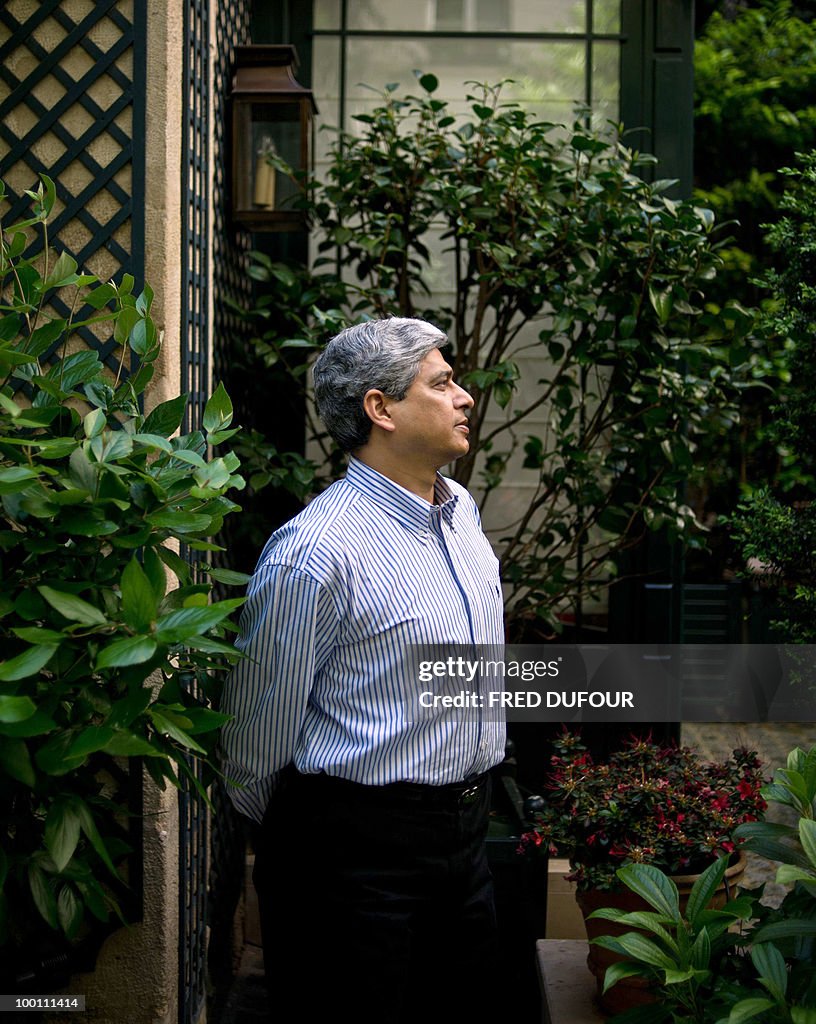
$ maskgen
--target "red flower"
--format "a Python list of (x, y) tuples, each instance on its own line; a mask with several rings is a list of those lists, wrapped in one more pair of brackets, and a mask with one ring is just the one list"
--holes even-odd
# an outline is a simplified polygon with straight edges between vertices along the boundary
[[(565, 734), (556, 744), (558, 751), (549, 779), (543, 780), (550, 792), (547, 805), (532, 823), (531, 834), (539, 833), (549, 846), (556, 845), (563, 857), (569, 858), (571, 872), (581, 892), (593, 886), (609, 889), (619, 884), (615, 872), (622, 863), (651, 863), (670, 874), (702, 871), (713, 857), (736, 850), (733, 832), (739, 822), (759, 819), (765, 806), (759, 792), (764, 780), (754, 753), (740, 749), (721, 763), (706, 763), (691, 748), (674, 746), (662, 747), (645, 740), (632, 741), (597, 765), (580, 742)], [(533, 852), (538, 844), (530, 842), (526, 848)]]

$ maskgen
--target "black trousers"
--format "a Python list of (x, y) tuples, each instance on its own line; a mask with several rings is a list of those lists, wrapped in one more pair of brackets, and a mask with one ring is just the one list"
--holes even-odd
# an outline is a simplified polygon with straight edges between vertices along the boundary
[(285, 1020), (282, 1007), (296, 1007), (299, 1021), (351, 1019), (359, 1024), (407, 1024), (411, 1022), (494, 1021), (500, 977), (496, 962), (496, 927), (493, 888), (484, 845), (490, 802), (490, 779), (486, 775), (473, 783), (438, 788), (404, 783), (372, 788), (327, 777), (294, 775), (272, 799), (257, 843), (254, 880), (258, 895), (272, 1020)]

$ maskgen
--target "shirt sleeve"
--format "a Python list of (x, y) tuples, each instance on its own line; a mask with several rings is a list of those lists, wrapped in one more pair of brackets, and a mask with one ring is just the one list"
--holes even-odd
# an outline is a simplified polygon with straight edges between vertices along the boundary
[(261, 565), (252, 578), (240, 620), (237, 647), (245, 656), (234, 667), (225, 685), (220, 709), (234, 718), (221, 729), (221, 757), (229, 794), (238, 811), (260, 822), (274, 787), (276, 773), (291, 762), (306, 712), (313, 679), (329, 655), (337, 630), (338, 616), (327, 588), (304, 572), (286, 565)]

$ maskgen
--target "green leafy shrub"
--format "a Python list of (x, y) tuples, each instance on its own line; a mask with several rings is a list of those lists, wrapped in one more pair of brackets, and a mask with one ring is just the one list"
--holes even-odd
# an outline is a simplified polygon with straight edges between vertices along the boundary
[[(141, 404), (161, 346), (150, 312), (152, 293), (148, 287), (136, 296), (128, 274), (118, 286), (79, 272), (71, 255), (50, 252), (46, 225), (56, 197), (54, 184), (45, 176), (32, 198), (31, 219), (0, 228), (0, 635), (0, 945), (22, 952), (43, 933), (78, 940), (94, 920), (106, 921), (127, 889), (120, 868), (127, 846), (127, 794), (120, 783), (143, 765), (158, 784), (181, 785), (179, 773), (204, 792), (188, 758), (206, 760), (223, 716), (210, 709), (207, 699), (232, 648), (222, 637), (240, 598), (210, 602), (212, 581), (241, 582), (242, 577), (192, 561), (216, 549), (209, 541), (235, 506), (225, 492), (242, 484), (234, 454), (208, 459), (208, 447), (230, 439), (231, 403), (220, 385), (206, 406), (202, 430), (179, 435), (186, 398), (173, 398), (145, 413)], [(92, 331), (118, 358), (118, 368), (107, 369), (96, 350), (78, 343), (78, 330)], [(71, 312), (66, 316), (54, 315), (56, 295)]]
[(784, 170), (790, 184), (782, 203), (784, 214), (768, 235), (780, 268), (766, 274), (765, 282), (774, 300), (766, 315), (769, 329), (784, 347), (791, 382), (782, 401), (774, 405), (774, 433), (781, 447), (797, 462), (801, 484), (792, 494), (781, 494), (768, 487), (743, 500), (736, 515), (730, 519), (734, 537), (768, 586), (776, 586), (780, 601), (775, 626), (779, 638), (787, 642), (812, 642), (816, 637), (816, 510), (813, 481), (816, 474), (816, 394), (812, 386), (816, 367), (816, 165), (816, 151), (802, 157), (797, 167)]
[[(457, 118), (437, 95), (434, 75), (421, 75), (422, 95), (398, 97), (389, 85), (374, 111), (358, 116), (360, 135), (341, 134), (331, 147), (325, 181), (305, 183), (304, 207), (318, 243), (318, 256), (310, 270), (258, 257), (252, 275), (266, 285), (257, 314), (256, 354), (266, 367), (291, 368), (290, 383), (297, 387), (305, 381), (303, 353), (320, 347), (336, 326), (372, 315), (424, 316), (449, 331), (456, 378), (472, 392), (471, 452), (452, 468), (459, 481), (480, 488), (483, 513), (512, 465), (521, 465), (529, 500), (496, 539), (508, 592), (507, 611), (514, 637), (541, 619), (552, 623), (615, 575), (617, 554), (638, 543), (651, 528), (692, 544), (702, 543), (693, 512), (681, 498), (682, 486), (700, 467), (694, 451), (702, 433), (733, 429), (736, 393), (731, 383), (744, 361), (753, 314), (735, 304), (715, 313), (705, 309), (705, 294), (720, 265), (711, 212), (666, 196), (670, 181), (644, 182), (637, 170), (650, 160), (626, 148), (619, 132), (595, 133), (581, 117), (569, 128), (546, 123), (518, 104), (501, 101), (501, 85), (473, 88), (468, 114)], [(432, 299), (440, 277), (451, 279), (452, 303)], [(529, 358), (537, 357), (541, 378), (522, 380)], [(329, 446), (314, 422), (311, 429), (328, 458)], [(431, 259), (433, 239), (441, 235), (444, 252)]]
[(797, 14), (790, 0), (769, 0), (742, 6), (732, 14), (714, 12), (695, 45), (695, 179), (698, 200), (711, 207), (722, 221), (732, 221), (733, 242), (724, 253), (725, 267), (714, 295), (740, 297), (742, 301), (753, 301), (751, 279), (770, 267), (772, 259), (764, 234), (764, 225), (777, 219), (782, 187), (778, 169), (791, 163), (796, 152), (808, 151), (816, 144), (816, 108), (813, 102), (812, 68), (816, 57), (816, 21)]

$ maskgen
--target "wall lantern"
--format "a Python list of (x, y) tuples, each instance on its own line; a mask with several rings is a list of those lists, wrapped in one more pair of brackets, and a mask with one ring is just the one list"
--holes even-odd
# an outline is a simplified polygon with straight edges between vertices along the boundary
[(292, 45), (246, 45), (235, 47), (231, 96), (232, 134), (232, 173), (231, 192), (233, 221), (252, 231), (294, 231), (305, 227), (304, 213), (293, 207), (298, 194), (298, 184), (270, 165), (267, 154), (277, 154), (292, 167), (305, 173), (310, 172), (314, 116), (317, 112), (311, 90), (302, 87), (293, 77), (298, 57)]

